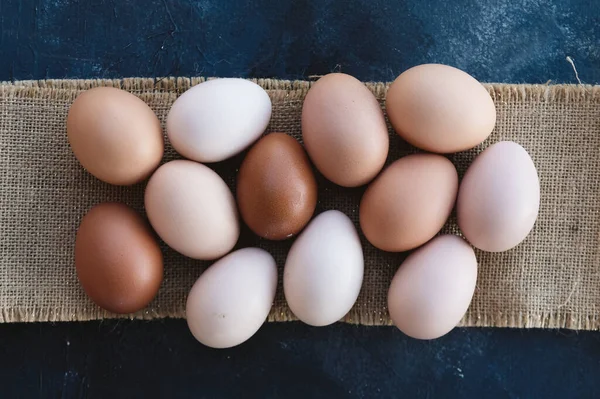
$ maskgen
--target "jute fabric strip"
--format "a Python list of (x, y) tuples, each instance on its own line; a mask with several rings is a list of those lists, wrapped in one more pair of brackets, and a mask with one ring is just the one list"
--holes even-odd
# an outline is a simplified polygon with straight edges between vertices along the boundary
[[(450, 156), (461, 176), (476, 154), (498, 140), (513, 140), (527, 148), (537, 166), (542, 189), (540, 214), (534, 230), (522, 244), (509, 252), (493, 254), (477, 251), (479, 266), (478, 284), (471, 307), (461, 323), (465, 326), (534, 327), (596, 329), (600, 328), (600, 262), (598, 249), (600, 237), (600, 87), (560, 85), (522, 85), (488, 84), (487, 88), (497, 106), (498, 118), (496, 128), (488, 140), (476, 149)], [(69, 80), (25, 81), (0, 84), (0, 322), (86, 320), (119, 317), (101, 310), (87, 299), (77, 281), (73, 264), (73, 249), (76, 230), (81, 218), (90, 207), (102, 201), (120, 201), (130, 205), (143, 214), (143, 183), (132, 187), (116, 187), (102, 183), (83, 170), (71, 152), (66, 138), (65, 121), (70, 104), (82, 90), (101, 85), (119, 87), (137, 94), (155, 111), (163, 124), (170, 106), (180, 93), (204, 80), (200, 78), (132, 79), (118, 80)], [(386, 306), (387, 289), (392, 276), (406, 255), (385, 253), (373, 248), (362, 236), (365, 259), (365, 276), (361, 296), (344, 321), (361, 324), (389, 324)], [(165, 277), (160, 293), (146, 310), (126, 317), (148, 319), (167, 317), (185, 317), (185, 300), (190, 287), (209, 263), (184, 258), (163, 245), (165, 261)], [(268, 130), (288, 133), (301, 141), (300, 118), (302, 101), (311, 83), (263, 79), (255, 81), (267, 90), (273, 101), (273, 116)], [(319, 187), (318, 212), (329, 209), (340, 209), (358, 225), (358, 204), (364, 188), (348, 189), (335, 186), (317, 174)], [(272, 253), (281, 269), (292, 241), (272, 242), (259, 240), (244, 227), (238, 247), (259, 246)], [(237, 170), (244, 154), (212, 166), (233, 189)], [(295, 319), (284, 302), (281, 283), (269, 321), (285, 321)], [(388, 163), (415, 150), (406, 144), (390, 129), (391, 144)], [(387, 88), (386, 83), (367, 83), (382, 105)], [(460, 234), (452, 217), (443, 231)], [(167, 143), (165, 161), (179, 157)]]

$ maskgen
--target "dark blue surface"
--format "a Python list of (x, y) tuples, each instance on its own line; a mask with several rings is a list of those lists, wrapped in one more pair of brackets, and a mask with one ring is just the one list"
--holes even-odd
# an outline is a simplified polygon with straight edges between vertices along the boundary
[(433, 0), (313, 0), (245, 0), (147, 0), (129, 1), (107, 0), (81, 1), (51, 0), (1, 0), (0, 5), (0, 80), (78, 77), (82, 78), (101, 77), (190, 75), (301, 78), (340, 69), (363, 80), (391, 80), (408, 67), (427, 62), (445, 63), (464, 69), (482, 81), (544, 83), (548, 81), (576, 83), (574, 72), (566, 57), (574, 58), (582, 82), (595, 83), (600, 82), (600, 6), (597, 0), (529, 0), (525, 1)]
[[(548, 81), (576, 83), (575, 72), (565, 57), (571, 56), (584, 83), (600, 83), (600, 3), (596, 0), (580, 1), (372, 0), (190, 1), (162, 0), (127, 1), (109, 0), (0, 0), (0, 80), (58, 78), (114, 78), (132, 76), (190, 75), (299, 78), (340, 70), (364, 80), (390, 80), (410, 66), (427, 62), (442, 62), (462, 68), (482, 81), (544, 83)], [(317, 329), (297, 323), (265, 325), (253, 339), (237, 348), (219, 351), (208, 349), (193, 340), (183, 320), (147, 322), (109, 321), (83, 323), (0, 325), (0, 397), (89, 398), (175, 397), (384, 397), (589, 398), (600, 397), (600, 333), (501, 329), (458, 329), (441, 339), (427, 343), (409, 339), (393, 328), (338, 325)]]
[(216, 397), (349, 398), (383, 397), (388, 398), (598, 398), (600, 393), (597, 383), (600, 358), (600, 334), (588, 332), (584, 333), (530, 330), (457, 329), (441, 339), (427, 342), (409, 339), (392, 327), (360, 327), (340, 324), (325, 328), (314, 328), (295, 323), (265, 325), (251, 340), (238, 347), (227, 350), (209, 349), (197, 343), (188, 331), (183, 319), (151, 322), (114, 322), (65, 324), (7, 325), (0, 330), (0, 380), (2, 397), (46, 397), (134, 398), (143, 397), (212, 398)]

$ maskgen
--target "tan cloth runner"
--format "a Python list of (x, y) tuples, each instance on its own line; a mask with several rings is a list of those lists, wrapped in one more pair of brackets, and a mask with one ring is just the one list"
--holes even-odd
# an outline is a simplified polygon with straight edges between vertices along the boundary
[[(524, 146), (530, 153), (538, 169), (542, 189), (540, 215), (534, 230), (525, 242), (509, 252), (494, 254), (478, 252), (479, 278), (473, 302), (461, 325), (468, 326), (525, 327), (564, 327), (574, 329), (596, 329), (600, 327), (600, 261), (599, 257), (600, 223), (600, 87), (584, 86), (511, 85), (493, 84), (486, 86), (497, 106), (498, 119), (495, 131), (483, 145), (471, 151), (450, 156), (461, 176), (475, 155), (483, 148), (499, 140), (513, 140)], [(81, 217), (94, 204), (104, 201), (123, 201), (143, 213), (143, 183), (126, 189), (101, 183), (83, 170), (72, 154), (66, 140), (65, 121), (69, 106), (81, 90), (100, 85), (116, 86), (131, 91), (146, 101), (164, 123), (169, 108), (178, 95), (203, 78), (27, 81), (0, 84), (0, 322), (84, 320), (117, 317), (100, 309), (88, 300), (78, 284), (73, 265), (73, 249), (75, 233)], [(361, 295), (345, 321), (362, 324), (389, 324), (386, 306), (387, 287), (405, 255), (383, 253), (367, 243), (363, 238), (365, 257), (365, 277)], [(143, 318), (184, 317), (186, 294), (208, 263), (188, 259), (163, 246), (165, 257), (165, 278), (158, 297), (146, 310), (128, 317)], [(273, 115), (268, 131), (282, 131), (300, 139), (300, 115), (303, 98), (310, 83), (272, 80), (257, 80), (269, 93), (273, 102)], [(340, 209), (357, 223), (359, 199), (364, 189), (344, 189), (329, 183), (319, 176), (319, 202), (317, 210)], [(258, 245), (273, 253), (281, 269), (291, 242), (278, 243), (259, 240), (244, 229), (239, 246)], [(269, 321), (284, 321), (294, 319), (283, 299), (281, 283)], [(241, 157), (213, 166), (232, 188)], [(391, 140), (389, 162), (414, 151), (390, 130)], [(381, 101), (385, 97), (386, 83), (367, 84)], [(179, 157), (167, 143), (166, 160)], [(450, 221), (444, 231), (457, 232), (454, 221)]]

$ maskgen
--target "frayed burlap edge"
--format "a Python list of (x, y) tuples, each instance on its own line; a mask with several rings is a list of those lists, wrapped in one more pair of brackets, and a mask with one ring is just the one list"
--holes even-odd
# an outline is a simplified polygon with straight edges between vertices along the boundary
[[(133, 314), (121, 315), (108, 312), (98, 308), (96, 312), (82, 311), (78, 309), (33, 309), (9, 308), (0, 310), (0, 323), (27, 322), (48, 322), (85, 321), (107, 319), (127, 319), (150, 320), (164, 318), (185, 318), (185, 311), (178, 309), (160, 309), (152, 311), (145, 310)], [(567, 313), (554, 313), (509, 315), (498, 313), (499, 314), (477, 315), (467, 314), (461, 321), (458, 326), (469, 327), (499, 327), (522, 328), (564, 328), (576, 330), (596, 330), (600, 328), (600, 319), (596, 317), (575, 317)], [(351, 324), (372, 326), (377, 325), (391, 325), (389, 318), (382, 312), (377, 315), (364, 314), (357, 309), (352, 309), (342, 321)], [(297, 320), (287, 307), (279, 309), (273, 308), (268, 318), (268, 322), (284, 322)]]
[[(39, 89), (50, 89), (49, 98), (70, 99), (80, 91), (101, 86), (115, 87), (138, 94), (146, 92), (169, 92), (176, 96), (193, 86), (214, 78), (195, 77), (191, 78), (181, 77), (171, 78), (135, 78), (113, 79), (73, 80), (39, 80), (8, 82), (0, 82), (0, 94), (21, 97), (29, 97)], [(499, 84), (489, 83), (484, 85), (495, 101), (525, 100), (551, 101), (592, 101), (600, 99), (600, 86), (563, 84), (558, 85), (520, 84)], [(313, 82), (309, 81), (297, 81), (270, 79), (249, 79), (265, 89), (275, 92), (275, 99), (282, 98), (293, 99), (297, 96), (303, 97), (304, 93), (308, 90)], [(366, 84), (377, 98), (383, 98), (390, 83), (380, 82), (367, 82)]]

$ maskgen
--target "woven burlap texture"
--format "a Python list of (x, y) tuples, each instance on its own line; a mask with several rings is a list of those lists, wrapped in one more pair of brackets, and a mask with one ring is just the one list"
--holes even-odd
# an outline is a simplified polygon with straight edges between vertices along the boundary
[[(478, 283), (471, 307), (461, 322), (463, 326), (527, 327), (561, 327), (573, 329), (596, 329), (600, 327), (600, 261), (598, 254), (600, 229), (600, 87), (560, 85), (520, 85), (488, 84), (487, 88), (496, 105), (498, 116), (495, 130), (485, 142), (475, 149), (450, 156), (461, 176), (478, 152), (498, 140), (514, 140), (525, 147), (537, 165), (541, 186), (541, 206), (536, 226), (527, 239), (512, 251), (493, 254), (476, 251), (479, 264)], [(168, 110), (176, 97), (203, 78), (137, 79), (118, 80), (77, 80), (25, 81), (0, 84), (0, 322), (65, 321), (123, 317), (105, 312), (90, 301), (79, 286), (73, 264), (74, 239), (80, 219), (91, 206), (104, 201), (122, 201), (143, 214), (143, 192), (146, 182), (130, 187), (117, 187), (102, 183), (83, 170), (71, 152), (66, 138), (65, 121), (70, 104), (82, 90), (101, 85), (119, 87), (132, 92), (149, 104), (164, 124)], [(361, 295), (344, 321), (369, 325), (390, 323), (386, 308), (387, 290), (392, 277), (406, 255), (385, 253), (374, 248), (361, 235), (365, 257), (365, 274)], [(164, 246), (165, 278), (157, 298), (144, 311), (124, 317), (139, 318), (185, 317), (185, 300), (189, 289), (209, 263), (187, 259)], [(311, 83), (263, 79), (255, 81), (267, 90), (273, 102), (273, 116), (267, 132), (286, 132), (301, 141), (300, 118), (302, 101)], [(345, 189), (328, 182), (317, 173), (319, 188), (318, 212), (329, 209), (339, 209), (349, 216), (358, 227), (358, 204), (364, 188)], [(273, 254), (281, 270), (292, 241), (272, 242), (259, 239), (244, 228), (237, 247), (260, 246)], [(233, 190), (237, 170), (244, 153), (231, 160), (211, 166), (221, 175)], [(285, 302), (280, 283), (269, 321), (285, 321), (294, 319)], [(390, 150), (388, 163), (416, 150), (402, 141), (390, 128)], [(384, 83), (366, 83), (382, 104), (388, 86)], [(179, 157), (166, 142), (165, 162)], [(443, 231), (460, 234), (452, 217)]]

